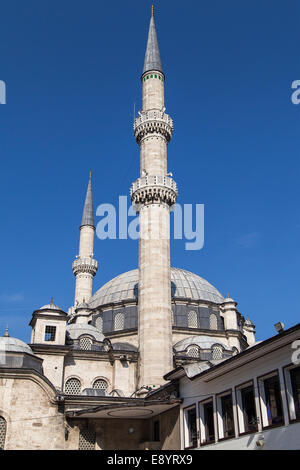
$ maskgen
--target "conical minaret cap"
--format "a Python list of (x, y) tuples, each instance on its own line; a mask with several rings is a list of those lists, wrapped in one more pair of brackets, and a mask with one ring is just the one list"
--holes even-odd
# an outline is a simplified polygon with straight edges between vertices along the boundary
[(159, 49), (156, 30), (153, 13), (151, 16), (149, 29), (147, 46), (146, 51), (144, 64), (143, 73), (148, 72), (146, 71), (154, 70), (162, 72), (162, 66)]
[(81, 226), (90, 226), (95, 227), (94, 222), (93, 206), (92, 189), (91, 173), (90, 171), (89, 181), (86, 196), (83, 213), (82, 217)]

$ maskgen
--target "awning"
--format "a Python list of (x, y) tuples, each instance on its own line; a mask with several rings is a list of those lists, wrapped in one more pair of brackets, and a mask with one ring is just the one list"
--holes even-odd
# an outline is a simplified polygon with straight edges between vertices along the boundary
[(160, 414), (170, 409), (180, 405), (181, 400), (175, 399), (177, 400), (157, 401), (159, 400), (151, 401), (145, 401), (137, 403), (135, 399), (133, 399), (133, 403), (123, 403), (97, 406), (92, 408), (76, 410), (68, 410), (65, 415), (69, 418), (86, 418), (127, 419), (148, 419)]

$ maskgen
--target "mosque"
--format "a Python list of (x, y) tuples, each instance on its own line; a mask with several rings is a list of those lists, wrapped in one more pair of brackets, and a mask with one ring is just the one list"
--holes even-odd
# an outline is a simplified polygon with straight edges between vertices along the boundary
[(7, 329), (0, 341), (0, 449), (180, 449), (180, 425), (179, 412), (182, 401), (177, 380), (169, 381), (167, 375), (171, 371), (189, 367), (208, 368), (238, 356), (255, 345), (255, 325), (238, 311), (237, 302), (228, 296), (224, 297), (215, 287), (197, 274), (170, 265), (170, 211), (177, 198), (177, 185), (167, 168), (167, 148), (173, 133), (173, 120), (166, 112), (164, 96), (165, 76), (160, 55), (154, 18), (152, 10), (141, 82), (142, 92), (142, 108), (134, 122), (134, 136), (140, 148), (140, 172), (130, 189), (131, 200), (139, 215), (139, 268), (119, 275), (101, 287), (93, 285), (98, 266), (94, 250), (95, 228), (91, 174), (89, 178), (80, 227), (78, 255), (72, 265), (75, 282), (74, 303), (66, 313), (52, 301), (34, 311), (30, 323), (32, 332), (30, 345), (11, 337)]

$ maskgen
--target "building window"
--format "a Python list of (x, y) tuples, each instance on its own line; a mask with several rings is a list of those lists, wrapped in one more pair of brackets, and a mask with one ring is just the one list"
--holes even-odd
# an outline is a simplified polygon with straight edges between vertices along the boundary
[(300, 366), (297, 367), (292, 366), (285, 368), (284, 375), (285, 373), (286, 388), (289, 412), (290, 420), (293, 421), (300, 420)]
[(45, 330), (45, 334), (44, 341), (55, 341), (56, 331), (56, 326), (52, 326), (46, 325)]
[(257, 418), (255, 401), (254, 388), (253, 383), (249, 383), (248, 385), (245, 384), (237, 389), (237, 406), (239, 422), (239, 426), (240, 434), (253, 432), (257, 432)]
[(0, 450), (4, 450), (6, 435), (6, 421), (1, 415), (0, 417)]
[(92, 348), (92, 339), (88, 337), (81, 337), (79, 341), (79, 345), (81, 350), (91, 350)]
[(232, 392), (227, 392), (217, 397), (218, 419), (219, 439), (223, 439), (233, 437), (235, 436), (235, 432), (233, 412), (233, 407)]
[(95, 325), (99, 332), (102, 333), (103, 331), (103, 320), (102, 316), (101, 316), (97, 317), (97, 318), (95, 322)]
[(200, 403), (199, 407), (200, 421), (200, 426), (201, 444), (207, 444), (215, 442), (215, 436), (214, 417), (213, 400), (209, 399), (204, 402)]
[(81, 384), (79, 379), (75, 378), (71, 378), (67, 380), (65, 384), (65, 394), (72, 395), (79, 395), (81, 391)]
[(213, 346), (212, 351), (212, 359), (215, 360), (219, 360), (223, 358), (223, 350), (221, 346)]
[(280, 425), (284, 424), (282, 401), (281, 397), (280, 382), (279, 378), (278, 373), (273, 374), (259, 379), (259, 389), (260, 393), (261, 403), (262, 420), (263, 428), (271, 426)]
[(196, 407), (194, 406), (184, 411), (185, 423), (185, 448), (193, 448), (197, 447), (197, 430), (196, 411)]
[(197, 312), (193, 311), (189, 311), (188, 314), (188, 327), (191, 328), (198, 328), (198, 317)]
[(114, 330), (116, 331), (124, 329), (124, 313), (122, 312), (120, 312), (116, 314), (114, 318)]
[(155, 420), (153, 424), (153, 441), (158, 442), (160, 441), (160, 422), (159, 420)]
[(192, 346), (190, 347), (189, 347), (187, 352), (187, 356), (195, 358), (199, 358), (200, 356), (200, 348), (197, 346)]
[(94, 431), (90, 429), (81, 429), (79, 435), (79, 444), (78, 449), (81, 450), (94, 450), (95, 448), (96, 435)]
[(107, 390), (108, 386), (107, 382), (103, 379), (98, 379), (94, 381), (93, 385), (93, 389), (102, 390)]
[(215, 314), (211, 314), (210, 316), (209, 323), (209, 328), (212, 330), (217, 330), (217, 316)]

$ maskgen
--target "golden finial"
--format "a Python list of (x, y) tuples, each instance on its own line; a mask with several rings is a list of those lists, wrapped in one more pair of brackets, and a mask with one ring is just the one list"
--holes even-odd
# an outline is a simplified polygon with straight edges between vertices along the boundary
[(151, 11), (151, 15), (153, 18), (154, 14), (154, 6), (152, 3)]
[(90, 169), (89, 176), (90, 180), (91, 179), (92, 173)]

